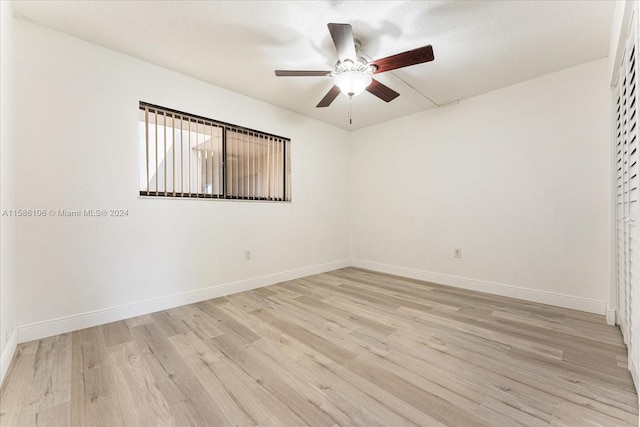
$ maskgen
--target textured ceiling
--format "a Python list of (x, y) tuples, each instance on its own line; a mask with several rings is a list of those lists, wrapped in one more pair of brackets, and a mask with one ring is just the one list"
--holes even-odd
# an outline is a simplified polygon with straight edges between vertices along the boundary
[[(121, 52), (346, 129), (355, 129), (435, 107), (607, 56), (615, 1), (371, 1), (335, 1), (156, 1), (70, 1), (14, 2), (15, 16)], [(435, 61), (377, 75), (378, 79), (402, 95), (388, 104), (366, 92), (352, 99), (353, 125), (348, 120), (349, 100), (341, 94), (329, 108), (318, 109), (314, 107), (332, 85), (329, 77), (274, 77), (274, 69), (333, 69), (337, 56), (326, 26), (330, 22), (352, 24), (355, 37), (362, 41), (361, 51), (370, 58), (375, 59), (429, 44), (434, 47)]]

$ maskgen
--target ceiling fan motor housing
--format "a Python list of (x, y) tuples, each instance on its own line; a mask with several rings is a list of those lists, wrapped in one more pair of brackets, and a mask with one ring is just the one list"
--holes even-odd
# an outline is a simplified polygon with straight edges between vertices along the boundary
[(337, 60), (335, 67), (335, 75), (340, 74), (347, 71), (356, 71), (363, 72), (369, 74), (373, 74), (375, 71), (375, 66), (369, 64), (363, 57), (358, 57), (355, 62), (349, 59), (343, 61)]

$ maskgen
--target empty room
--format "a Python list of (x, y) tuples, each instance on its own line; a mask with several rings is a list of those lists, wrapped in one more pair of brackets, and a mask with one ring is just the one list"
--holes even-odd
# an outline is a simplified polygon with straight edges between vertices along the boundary
[(0, 427), (186, 426), (638, 426), (640, 300), (638, 83), (639, 1), (11, 1), (1, 0), (0, 11)]

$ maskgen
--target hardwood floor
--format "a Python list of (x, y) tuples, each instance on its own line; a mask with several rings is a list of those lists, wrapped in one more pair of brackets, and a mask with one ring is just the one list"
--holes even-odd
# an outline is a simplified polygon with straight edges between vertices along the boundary
[(349, 268), (19, 345), (0, 395), (0, 426), (28, 426), (393, 426), (516, 426), (638, 426), (638, 399), (627, 367), (626, 352), (618, 328), (607, 326), (601, 316), (458, 289)]

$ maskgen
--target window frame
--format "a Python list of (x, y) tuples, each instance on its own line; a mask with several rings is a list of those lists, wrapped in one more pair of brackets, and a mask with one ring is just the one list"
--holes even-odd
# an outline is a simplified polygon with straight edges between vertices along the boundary
[[(192, 120), (197, 124), (209, 125), (221, 129), (221, 153), (222, 157), (219, 166), (221, 173), (221, 194), (210, 194), (180, 191), (157, 190), (149, 190), (150, 181), (146, 179), (147, 190), (139, 189), (139, 197), (146, 198), (195, 199), (246, 201), (277, 202), (291, 202), (291, 139), (286, 137), (245, 127), (174, 109), (161, 106), (140, 100), (138, 110), (152, 114), (162, 115), (167, 119), (171, 118), (174, 120), (178, 118)], [(282, 151), (281, 161), (282, 165), (281, 173), (282, 181), (282, 197), (259, 197), (248, 195), (238, 195), (230, 194), (227, 187), (228, 181), (228, 161), (227, 157), (228, 147), (227, 132), (250, 136), (256, 136), (263, 140), (272, 140), (281, 145)], [(147, 157), (146, 162), (146, 170), (150, 171), (148, 158), (149, 152), (149, 144), (148, 116), (143, 122), (145, 126), (145, 136), (147, 144), (143, 149)], [(144, 174), (145, 170), (140, 170), (139, 174)], [(156, 174), (159, 166), (156, 164)], [(166, 128), (166, 122), (162, 125)], [(185, 166), (181, 162), (181, 168)], [(156, 152), (158, 148), (156, 144)]]

